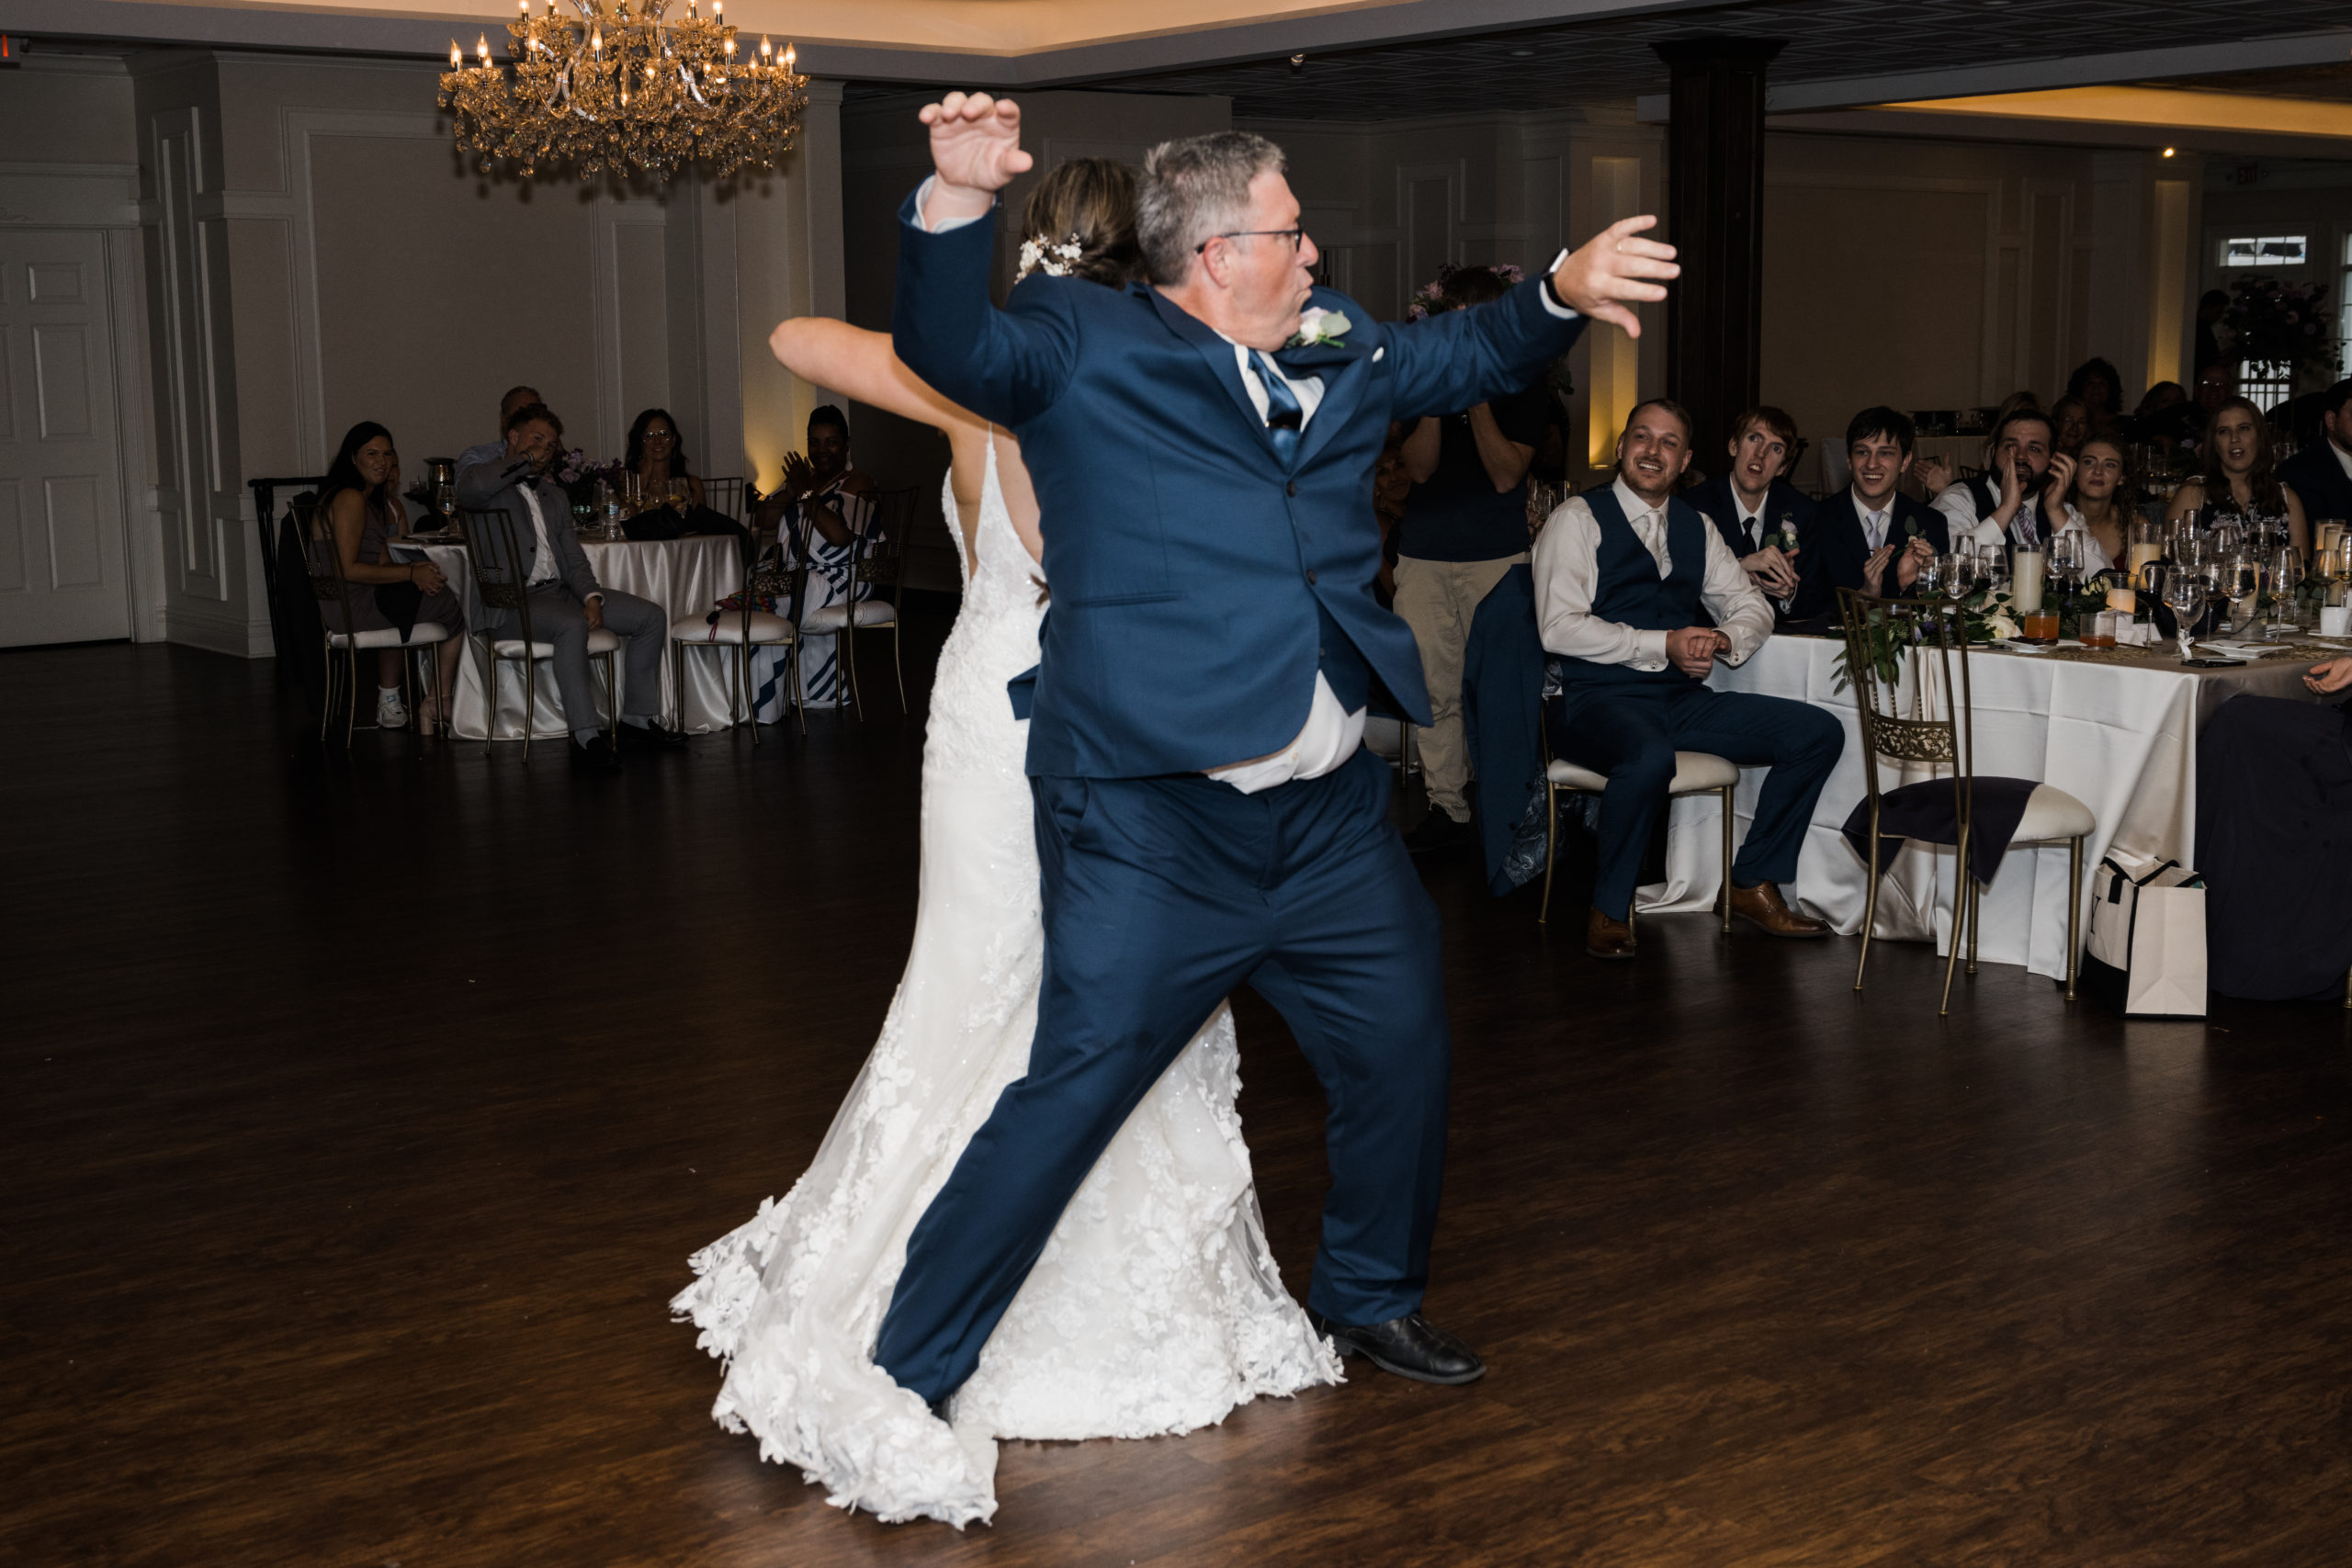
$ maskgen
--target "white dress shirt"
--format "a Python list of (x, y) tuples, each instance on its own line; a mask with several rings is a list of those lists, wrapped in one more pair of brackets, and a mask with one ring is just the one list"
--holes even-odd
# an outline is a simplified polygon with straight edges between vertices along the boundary
[[(1624, 664), (1647, 672), (1669, 669), (1666, 630), (1637, 628), (1600, 618), (1591, 611), (1598, 582), (1600, 526), (1583, 497), (1575, 495), (1554, 512), (1532, 545), (1532, 566), (1541, 640), (1547, 651), (1604, 664)], [(1773, 634), (1774, 615), (1769, 601), (1751, 581), (1718, 530), (1710, 525), (1700, 530), (1706, 550), (1701, 600), (1730, 644), (1724, 661), (1741, 664)], [(1665, 507), (1648, 505), (1619, 478), (1611, 488), (1631, 527), (1656, 561), (1661, 579), (1671, 573), (1672, 564)]]
[(557, 565), (534, 481), (527, 477), (516, 487), (530, 514), (536, 536), (536, 552), (533, 564), (526, 578), (526, 588), (534, 587), (554, 580), (558, 574)]
[[(1973, 494), (1965, 482), (1953, 482), (1938, 496), (1932, 506), (1948, 518), (1947, 537), (1954, 541), (1972, 536), (1979, 545), (2009, 543), (2009, 529), (2004, 529), (1988, 517), (1980, 522)], [(2041, 494), (2038, 490), (2023, 496), (2017, 513), (2012, 514), (2012, 528), (2018, 515), (2031, 518), (2037, 538), (2045, 542), (2051, 530), (2049, 521), (2041, 515)]]
[[(1306, 724), (1291, 742), (1276, 752), (1208, 770), (1205, 774), (1249, 795), (1283, 784), (1325, 776), (1345, 763), (1361, 746), (1365, 727), (1366, 709), (1345, 710), (1318, 667)], [(1320, 376), (1294, 378), (1275, 363), (1268, 351), (1268, 362), (1299, 402), (1301, 434), (1319, 407), (1325, 389)], [(1238, 375), (1261, 423), (1270, 418), (1271, 399), (1250, 360), (1250, 349), (1218, 333), (1233, 344)], [(944, 232), (978, 220), (975, 217), (955, 218), (933, 224), (926, 212), (935, 176), (928, 176), (915, 195), (916, 222), (927, 231)], [(1547, 311), (1562, 319), (1573, 319), (1578, 313), (1554, 299), (1547, 286), (1540, 296)]]

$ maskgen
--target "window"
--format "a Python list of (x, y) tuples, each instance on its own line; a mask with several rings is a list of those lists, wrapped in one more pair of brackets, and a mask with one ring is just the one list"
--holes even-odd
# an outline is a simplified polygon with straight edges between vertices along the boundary
[(2293, 366), (2286, 361), (2246, 360), (2239, 363), (2238, 394), (2266, 412), (2288, 400), (2291, 395)]
[(2308, 262), (2308, 237), (2303, 235), (2278, 235), (2226, 238), (2222, 247), (2222, 265), (2230, 268), (2303, 265)]
[(2352, 309), (2346, 309), (2352, 301), (2352, 232), (2345, 236), (2338, 288), (2335, 296), (2339, 338), (2339, 367), (2352, 367)]

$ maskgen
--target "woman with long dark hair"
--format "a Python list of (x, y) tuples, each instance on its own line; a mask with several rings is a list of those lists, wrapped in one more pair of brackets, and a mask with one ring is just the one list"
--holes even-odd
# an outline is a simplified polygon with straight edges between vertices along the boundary
[(666, 410), (656, 407), (644, 410), (631, 425), (625, 454), (625, 468), (638, 479), (640, 495), (650, 504), (627, 525), (631, 537), (674, 537), (685, 535), (732, 535), (741, 546), (748, 543), (749, 534), (743, 525), (708, 507), (703, 481), (691, 474), (677, 423)]
[(2129, 560), (2129, 525), (2140, 519), (2141, 500), (2124, 446), (2118, 437), (2095, 434), (2083, 444), (2064, 502), (2064, 531), (2079, 533), (2085, 538), (2084, 567), (2086, 575)]
[(2222, 400), (2209, 417), (2200, 448), (2204, 472), (2185, 481), (2167, 510), (2166, 522), (2174, 522), (2194, 509), (2209, 521), (2214, 514), (2233, 513), (2247, 517), (2285, 515), (2289, 520), (2291, 545), (2300, 551), (2309, 550), (2309, 526), (2300, 498), (2277, 478), (2274, 449), (2262, 411), (2243, 396)]
[(464, 632), (464, 611), (438, 569), (430, 560), (395, 560), (388, 546), (407, 535), (406, 515), (398, 496), (399, 462), (390, 433), (379, 423), (363, 421), (346, 433), (321, 491), (321, 510), (352, 592), (348, 621), (341, 600), (321, 603), (322, 615), (331, 631), (348, 633), (398, 629), (403, 647), (379, 649), (377, 724), (379, 728), (404, 728), (409, 719), (401, 700), (400, 668), (418, 622), (440, 624), (449, 637), (438, 645), (433, 686), (420, 705), (419, 730), (430, 733), (448, 713)]

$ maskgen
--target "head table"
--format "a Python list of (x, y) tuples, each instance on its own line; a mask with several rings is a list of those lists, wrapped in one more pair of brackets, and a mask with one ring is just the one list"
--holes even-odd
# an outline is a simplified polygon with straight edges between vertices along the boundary
[[(730, 536), (695, 536), (660, 542), (581, 540), (581, 547), (600, 586), (647, 599), (667, 611), (673, 638), (682, 627), (700, 628), (716, 602), (742, 587), (743, 570), (738, 545)], [(729, 726), (729, 649), (692, 650), (687, 655), (684, 713), (678, 712), (674, 643), (667, 643), (662, 662), (662, 723), (689, 733), (707, 733)], [(501, 667), (495, 728), (487, 722), (481, 653), (478, 641), (465, 649), (452, 712), (454, 733), (465, 739), (524, 739), (523, 680), (519, 662)], [(469, 634), (486, 623), (466, 550), (458, 545), (401, 543), (394, 550), (404, 557), (424, 556), (440, 569), (465, 607)], [(535, 666), (533, 735), (560, 738), (567, 728), (550, 660)], [(619, 680), (619, 660), (612, 661)]]
[[(2203, 720), (2240, 694), (2309, 699), (2301, 677), (2326, 649), (2266, 657), (2230, 670), (2187, 670), (2168, 646), (2078, 655), (1988, 651), (1971, 654), (1975, 774), (2026, 778), (2053, 785), (2085, 802), (2097, 816), (2098, 829), (2086, 846), (2084, 893), (2087, 899), (2091, 870), (2109, 845), (2195, 864), (2196, 736)], [(1815, 808), (1791, 896), (1847, 935), (1860, 932), (1868, 889), (1867, 867), (1840, 830), (1866, 787), (1854, 689), (1836, 690), (1842, 639), (1778, 635), (1739, 668), (1716, 667), (1709, 685), (1804, 701), (1838, 716), (1848, 732), (1845, 750)], [(1982, 899), (1981, 958), (2062, 979), (2066, 970), (2068, 850), (2061, 845), (2011, 848)], [(1713, 795), (1678, 798), (1670, 812), (1666, 881), (1639, 889), (1636, 906), (1643, 913), (1709, 909), (1720, 884), (1719, 805)], [(1939, 953), (1950, 937), (1953, 852), (1908, 843), (1883, 873), (1875, 936), (1937, 942)], [(1742, 825), (1751, 820), (1764, 771), (1744, 770), (1734, 813)], [(1883, 789), (1930, 775), (1882, 763)]]

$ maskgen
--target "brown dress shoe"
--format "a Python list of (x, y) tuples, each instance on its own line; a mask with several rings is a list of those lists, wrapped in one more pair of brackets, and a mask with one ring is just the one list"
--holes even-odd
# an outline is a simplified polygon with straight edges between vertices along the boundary
[(1750, 889), (1734, 886), (1729, 897), (1732, 913), (1741, 916), (1770, 935), (1787, 938), (1819, 938), (1830, 934), (1830, 928), (1826, 922), (1799, 915), (1787, 907), (1776, 885), (1766, 881)]
[(1611, 919), (1595, 908), (1589, 912), (1586, 938), (1587, 953), (1594, 958), (1607, 960), (1631, 959), (1635, 956), (1635, 938), (1630, 923)]

